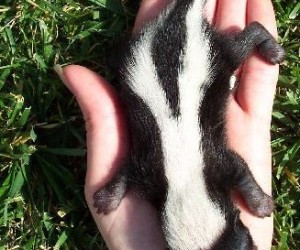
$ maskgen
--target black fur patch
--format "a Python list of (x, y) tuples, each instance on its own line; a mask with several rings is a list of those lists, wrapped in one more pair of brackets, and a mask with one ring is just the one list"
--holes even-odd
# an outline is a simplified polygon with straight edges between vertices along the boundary
[(153, 206), (158, 210), (161, 210), (166, 199), (167, 189), (167, 182), (164, 171), (164, 156), (162, 151), (160, 130), (153, 115), (150, 110), (141, 98), (135, 95), (129, 87), (124, 85), (123, 91), (122, 95), (128, 111), (129, 124), (131, 124), (130, 128), (132, 153), (131, 158), (131, 164), (129, 167), (129, 172), (128, 179), (130, 184), (136, 191), (138, 195), (150, 201)]
[(184, 46), (186, 43), (186, 13), (192, 1), (179, 1), (170, 12), (164, 23), (158, 28), (153, 39), (152, 50), (153, 61), (156, 67), (157, 73), (161, 84), (166, 93), (166, 96), (168, 100), (174, 116), (178, 116), (180, 112), (179, 107), (178, 73), (180, 68), (182, 68), (182, 58), (184, 55)]

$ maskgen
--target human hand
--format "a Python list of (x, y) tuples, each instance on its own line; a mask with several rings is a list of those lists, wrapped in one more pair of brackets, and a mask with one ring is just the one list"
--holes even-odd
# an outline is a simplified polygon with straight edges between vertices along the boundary
[[(147, 202), (139, 199), (131, 193), (126, 194), (119, 207), (107, 215), (97, 214), (93, 204), (93, 193), (107, 183), (126, 159), (129, 149), (128, 135), (122, 108), (117, 95), (110, 85), (103, 78), (80, 66), (71, 65), (64, 68), (60, 73), (61, 77), (67, 86), (76, 97), (83, 112), (86, 123), (88, 158), (88, 165), (85, 188), (86, 199), (98, 227), (105, 241), (110, 249), (164, 249), (164, 240), (156, 218), (156, 212)], [(254, 55), (246, 63), (240, 71), (240, 84), (230, 101), (227, 116), (227, 130), (230, 146), (242, 156), (248, 163), (257, 181), (267, 193), (271, 194), (271, 173), (270, 128), (271, 113), (274, 93), (278, 75), (278, 66), (270, 65)], [(261, 22), (275, 37), (276, 29), (272, 6), (269, 0), (224, 0), (220, 1), (214, 0), (208, 0), (207, 9), (207, 18), (221, 30), (232, 30), (233, 27), (242, 29), (245, 25), (255, 20)], [(273, 227), (271, 218), (260, 219), (251, 215), (241, 201), (237, 200), (242, 212), (241, 216), (244, 223), (250, 230), (255, 242), (260, 249), (270, 249)], [(143, 23), (150, 20), (167, 4), (167, 0), (144, 0), (137, 17), (134, 31), (136, 32), (142, 27)]]
[[(243, 157), (248, 164), (256, 180), (265, 192), (271, 195), (271, 165), (270, 129), (273, 100), (275, 93), (279, 67), (278, 65), (271, 65), (263, 60), (259, 55), (252, 55), (246, 62), (240, 70), (239, 75), (239, 85), (236, 91), (231, 97), (228, 108), (227, 117), (227, 133), (230, 146)], [(245, 0), (241, 1), (224, 0), (218, 1), (218, 5), (214, 12), (216, 1), (210, 1), (210, 5), (208, 11), (210, 20), (212, 20), (217, 28), (222, 31), (230, 31), (244, 28), (244, 26), (254, 21), (258, 21), (266, 27), (274, 37), (277, 37), (276, 24), (272, 5), (270, 0)], [(238, 198), (237, 203), (241, 211), (241, 218), (243, 222), (249, 229), (253, 239), (258, 248), (264, 250), (270, 249), (272, 240), (273, 230), (273, 217), (267, 217), (263, 219), (253, 216), (242, 203)]]

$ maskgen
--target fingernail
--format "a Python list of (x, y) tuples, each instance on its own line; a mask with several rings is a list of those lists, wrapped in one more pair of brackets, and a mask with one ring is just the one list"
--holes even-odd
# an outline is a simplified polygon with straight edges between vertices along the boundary
[(61, 80), (66, 86), (67, 84), (67, 83), (66, 79), (64, 75), (63, 68), (62, 69), (61, 65), (57, 64), (53, 67), (54, 70), (57, 74)]

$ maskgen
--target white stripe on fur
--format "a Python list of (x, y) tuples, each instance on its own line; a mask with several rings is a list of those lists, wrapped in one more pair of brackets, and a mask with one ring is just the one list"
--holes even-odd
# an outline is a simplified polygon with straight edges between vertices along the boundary
[(201, 133), (199, 125), (198, 114), (199, 107), (203, 98), (205, 89), (203, 85), (210, 76), (209, 53), (210, 49), (207, 37), (203, 33), (201, 26), (202, 20), (202, 1), (196, 0), (186, 15), (187, 41), (185, 48), (182, 52), (183, 60), (183, 68), (179, 70), (179, 99), (181, 115), (178, 119), (173, 117), (164, 91), (159, 82), (154, 64), (151, 57), (150, 50), (154, 32), (145, 32), (134, 51), (135, 62), (133, 67), (129, 67), (129, 85), (136, 94), (141, 97), (149, 107), (154, 116), (161, 131), (162, 146), (165, 159), (165, 169), (169, 187), (164, 213), (166, 238), (171, 248), (178, 250), (187, 250), (206, 249), (210, 247), (225, 228), (225, 219), (218, 208), (211, 201), (207, 193), (203, 173), (204, 164), (201, 149)]

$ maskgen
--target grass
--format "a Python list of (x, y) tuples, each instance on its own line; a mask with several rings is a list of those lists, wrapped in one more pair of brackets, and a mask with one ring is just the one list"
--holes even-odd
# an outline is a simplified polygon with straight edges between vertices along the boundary
[[(83, 196), (83, 184), (85, 172), (85, 135), (82, 117), (76, 102), (57, 77), (52, 68), (57, 63), (64, 65), (74, 63), (85, 65), (112, 80), (112, 76), (106, 66), (105, 60), (114, 43), (131, 28), (137, 8), (138, 2), (121, 2), (117, 0), (88, 0), (84, 1), (62, 0), (49, 1), (45, 0), (3, 0), (0, 6), (0, 249), (106, 249), (90, 215)], [(300, 71), (299, 63), (300, 45), (300, 4), (291, 0), (274, 0), (277, 16), (281, 42), (287, 51), (287, 58), (282, 67), (274, 110), (272, 130), (273, 139), (272, 144), (274, 155), (274, 175), (273, 188), (277, 203), (277, 209), (274, 217), (275, 231), (273, 250), (300, 250), (300, 187), (299, 183), (300, 167)]]
[(109, 78), (110, 74), (104, 63), (107, 52), (115, 39), (123, 34), (134, 17), (132, 13), (134, 8), (117, 1), (94, 0), (86, 1), (69, 1), (21, 0), (19, 1), (5, 1), (0, 7), (0, 125), (0, 158), (0, 249), (105, 249), (95, 225), (91, 218), (83, 196), (83, 184), (85, 173), (85, 135), (82, 117), (76, 101), (62, 84), (52, 69), (57, 62), (63, 65), (74, 63), (85, 65)]
[(278, 26), (281, 38), (281, 41), (287, 52), (286, 62), (282, 65), (278, 88), (274, 106), (272, 132), (273, 132), (273, 139), (272, 143), (274, 164), (273, 179), (273, 189), (277, 204), (277, 208), (274, 218), (275, 226), (274, 249), (300, 249), (300, 179), (300, 116), (300, 59), (300, 3), (296, 1), (282, 1), (276, 0), (275, 5), (277, 13)]

